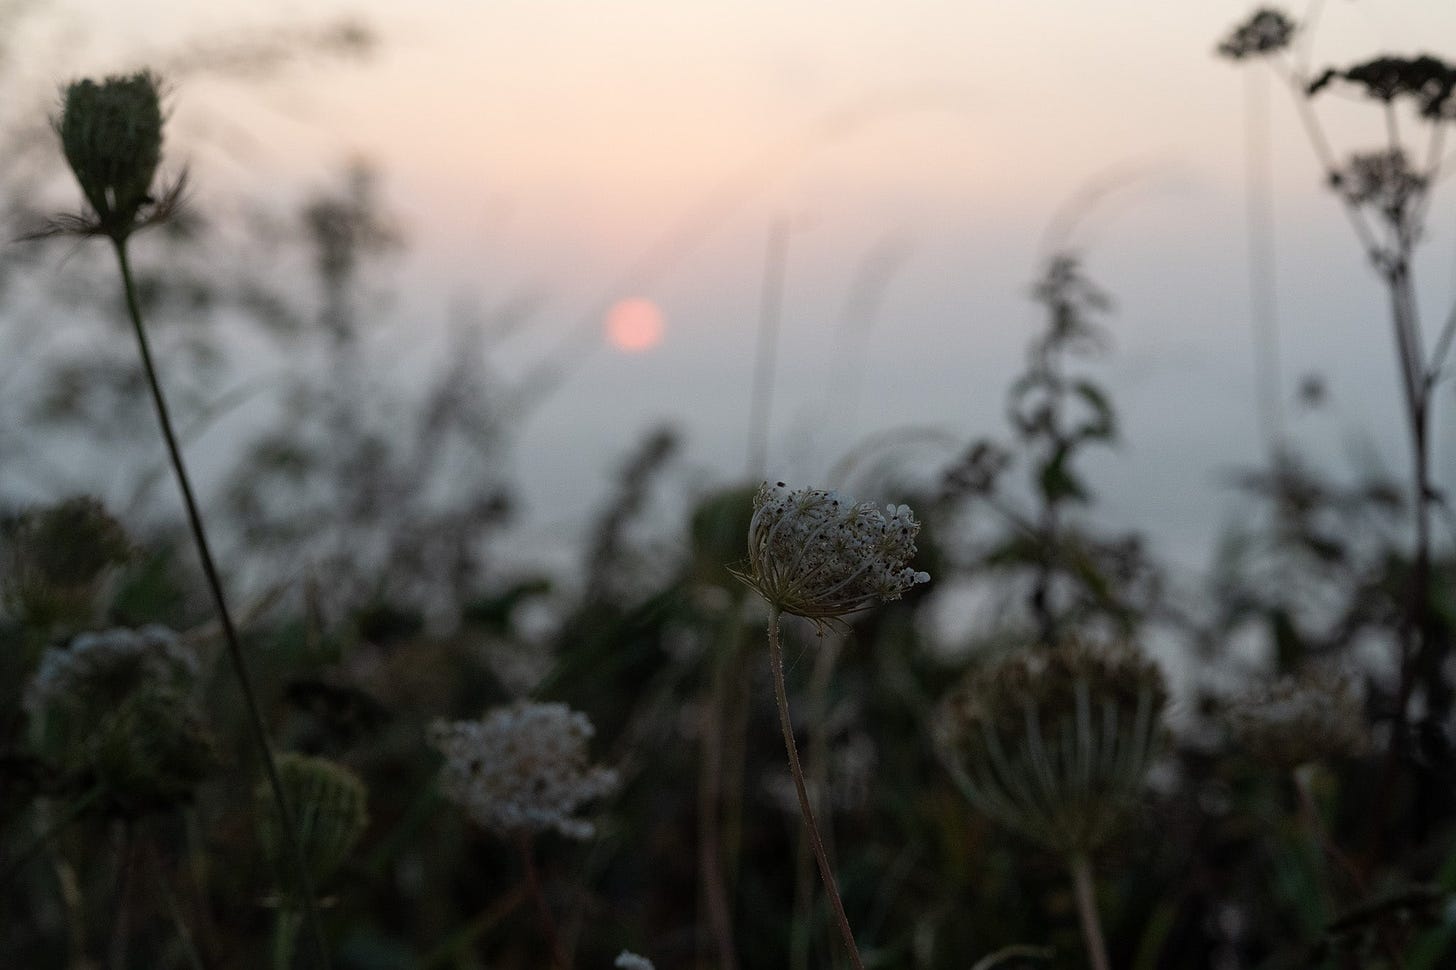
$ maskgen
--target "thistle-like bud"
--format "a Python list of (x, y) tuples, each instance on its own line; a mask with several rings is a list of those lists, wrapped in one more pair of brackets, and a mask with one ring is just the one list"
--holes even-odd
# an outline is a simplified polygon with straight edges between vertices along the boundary
[(89, 79), (72, 82), (65, 91), (63, 110), (57, 126), (66, 158), (97, 218), (97, 231), (121, 241), (138, 226), (140, 209), (152, 201), (151, 188), (160, 161), (163, 120), (156, 80), (148, 71), (127, 76), (111, 76), (99, 84)]
[[(332, 877), (356, 846), (368, 823), (366, 788), (356, 774), (346, 767), (331, 760), (289, 752), (276, 759), (279, 780), (295, 822), (295, 831), (314, 887), (320, 886)], [(259, 842), (265, 855), (279, 872), (290, 875), (293, 871), (279, 823), (277, 804), (271, 788), (265, 783), (259, 783), (254, 792)]]
[(614, 790), (619, 779), (615, 770), (589, 765), (588, 742), (595, 732), (589, 718), (563, 704), (519, 702), (508, 707), (494, 708), (481, 721), (436, 722), (431, 731), (433, 744), (445, 756), (441, 784), (444, 795), (463, 807), (477, 823), (505, 837), (555, 830), (571, 838), (590, 838), (595, 830), (591, 822), (574, 817), (579, 807)]
[(1288, 771), (1305, 764), (1362, 755), (1369, 747), (1369, 732), (1360, 695), (1352, 679), (1334, 670), (1311, 668), (1297, 675), (1281, 677), (1271, 683), (1256, 686), (1226, 705), (1227, 720), (1235, 743), (1266, 762)]
[(1159, 668), (1131, 646), (1101, 647), (1071, 644), (1049, 650), (1023, 651), (972, 675), (941, 704), (933, 726), (941, 757), (968, 798), (978, 809), (1052, 850), (1068, 855), (1086, 854), (1116, 833), (1135, 801), (1157, 747), (1167, 694)]
[(900, 597), (909, 587), (929, 581), (929, 574), (909, 568), (920, 526), (908, 506), (888, 506), (884, 513), (871, 503), (858, 503), (835, 492), (818, 489), (788, 490), (784, 483), (764, 484), (755, 496), (748, 536), (748, 566), (736, 575), (779, 611), (819, 621), (842, 617)]
[(132, 548), (125, 532), (96, 499), (79, 497), (21, 515), (11, 531), (3, 561), (7, 567), (0, 577), (0, 602), (22, 622), (42, 630), (64, 620), (88, 617), (98, 585), (109, 568), (126, 561)]

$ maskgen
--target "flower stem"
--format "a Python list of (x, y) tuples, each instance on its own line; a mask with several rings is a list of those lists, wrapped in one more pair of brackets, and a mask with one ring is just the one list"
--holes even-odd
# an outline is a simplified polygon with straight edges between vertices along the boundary
[(780, 612), (773, 608), (770, 615), (768, 634), (771, 664), (783, 738), (804, 821), (826, 891), (829, 897), (854, 970), (863, 970), (863, 966), (824, 847), (809, 799), (796, 745), (788, 704), (779, 627)]
[(524, 831), (516, 837), (530, 893), (533, 898), (541, 925), (543, 935), (551, 951), (553, 964), (559, 970), (569, 970), (570, 962), (560, 941), (560, 937), (542, 888), (539, 872), (535, 862), (530, 835)]
[(228, 652), (247, 712), (249, 724), (264, 765), (267, 778), (279, 812), (283, 832), (299, 883), (305, 915), (316, 950), (317, 966), (323, 970), (329, 967), (328, 952), (313, 892), (312, 882), (297, 834), (293, 815), (282, 788), (264, 723), (242, 652), (240, 641), (229, 611), (198, 508), (151, 355), (124, 238), (112, 241), (120, 270), (128, 313), (137, 339), (141, 360), (173, 469), (175, 473), (203, 570), (219, 618)]
[(1110, 966), (1101, 925), (1096, 906), (1094, 881), (1090, 860), (1085, 854), (1078, 853), (1069, 860), (1079, 918), (1091, 965), (1096, 970), (1109, 970)]

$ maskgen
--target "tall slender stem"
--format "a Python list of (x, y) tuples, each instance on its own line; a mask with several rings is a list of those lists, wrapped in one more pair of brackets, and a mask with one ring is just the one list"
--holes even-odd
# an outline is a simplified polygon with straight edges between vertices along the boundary
[(787, 219), (780, 219), (771, 226), (767, 245), (760, 313), (757, 354), (751, 394), (749, 428), (748, 478), (761, 478), (766, 474), (767, 454), (783, 296), (787, 240), (789, 228)]
[(1110, 964), (1096, 904), (1094, 879), (1089, 858), (1084, 854), (1078, 853), (1069, 860), (1080, 923), (1091, 964), (1094, 970), (1110, 970)]
[(553, 965), (559, 970), (569, 970), (570, 962), (562, 946), (556, 924), (544, 894), (538, 869), (535, 862), (530, 833), (522, 832), (517, 835), (517, 846), (522, 858), (522, 863), (530, 893), (533, 899), (541, 925), (543, 935), (552, 955)]
[(131, 905), (136, 855), (136, 839), (132, 821), (128, 820), (118, 823), (117, 853), (118, 859), (117, 890), (109, 950), (108, 966), (113, 970), (125, 970), (130, 942)]
[(122, 279), (127, 310), (137, 339), (141, 360), (173, 469), (175, 473), (203, 570), (219, 618), (228, 652), (243, 699), (251, 731), (265, 767), (266, 776), (280, 815), (281, 826), (303, 899), (304, 914), (314, 942), (318, 968), (328, 970), (329, 957), (308, 868), (298, 838), (293, 815), (282, 787), (266, 730), (242, 651), (240, 640), (232, 620), (167, 406), (151, 355), (124, 239), (114, 239), (113, 243)]
[(796, 745), (788, 704), (779, 627), (780, 611), (772, 608), (768, 628), (770, 660), (784, 742), (804, 821), (826, 891), (829, 896), (845, 945), (855, 970), (865, 970), (840, 897), (809, 799)]

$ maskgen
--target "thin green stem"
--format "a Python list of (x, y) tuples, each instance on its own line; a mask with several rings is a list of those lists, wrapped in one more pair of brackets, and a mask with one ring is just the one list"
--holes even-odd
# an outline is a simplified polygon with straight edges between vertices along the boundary
[(1096, 970), (1111, 970), (1095, 897), (1095, 885), (1090, 860), (1085, 854), (1078, 853), (1069, 860), (1080, 923), (1091, 966)]
[(222, 629), (227, 649), (242, 696), (252, 734), (264, 764), (266, 776), (280, 815), (281, 825), (303, 898), (304, 914), (314, 942), (318, 967), (327, 970), (330, 960), (308, 868), (298, 839), (294, 816), (283, 791), (265, 726), (243, 655), (239, 637), (232, 620), (168, 409), (151, 355), (124, 238), (113, 241), (122, 279), (126, 306), (137, 339), (140, 356), (162, 432), (183, 499), (189, 523)]
[(818, 828), (810, 802), (795, 740), (788, 704), (779, 627), (780, 611), (772, 608), (768, 628), (770, 660), (784, 742), (802, 814), (825, 888), (828, 894), (848, 953), (855, 970), (864, 970), (863, 965)]

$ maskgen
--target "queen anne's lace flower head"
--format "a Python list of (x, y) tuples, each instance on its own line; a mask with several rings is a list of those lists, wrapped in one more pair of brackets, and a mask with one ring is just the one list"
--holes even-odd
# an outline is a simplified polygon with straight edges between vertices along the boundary
[(587, 746), (595, 731), (587, 716), (560, 703), (520, 702), (491, 710), (479, 721), (436, 722), (431, 729), (433, 745), (446, 757), (442, 772), (442, 790), (478, 823), (503, 837), (554, 830), (572, 838), (590, 838), (595, 832), (593, 823), (573, 816), (581, 806), (614, 790), (618, 779), (616, 771), (589, 764)]
[(914, 541), (921, 527), (907, 505), (890, 505), (883, 513), (871, 503), (857, 503), (830, 490), (804, 489), (789, 491), (783, 482), (763, 485), (756, 494), (748, 538), (748, 560), (739, 577), (778, 610), (818, 621), (844, 616), (899, 597), (911, 586), (929, 581), (928, 575), (906, 565), (916, 552)]
[(1361, 697), (1352, 678), (1334, 670), (1314, 668), (1252, 688), (1227, 704), (1226, 713), (1235, 742), (1262, 759), (1285, 768), (1363, 754), (1369, 746), (1369, 734)]
[(653, 963), (643, 956), (624, 950), (616, 958), (614, 965), (619, 970), (655, 970)]
[(24, 705), (35, 716), (60, 703), (82, 708), (111, 705), (139, 689), (167, 688), (185, 692), (192, 687), (198, 674), (198, 657), (182, 643), (174, 632), (157, 624), (134, 630), (123, 628), (77, 635), (65, 649), (52, 649), (44, 652), (38, 669), (25, 694)]
[(931, 726), (940, 755), (963, 793), (982, 812), (1053, 850), (1072, 854), (1092, 851), (1118, 831), (1137, 797), (1160, 742), (1167, 691), (1160, 669), (1130, 644), (1097, 645), (1069, 643), (1057, 647), (1019, 651), (988, 667), (974, 670), (942, 703)]

